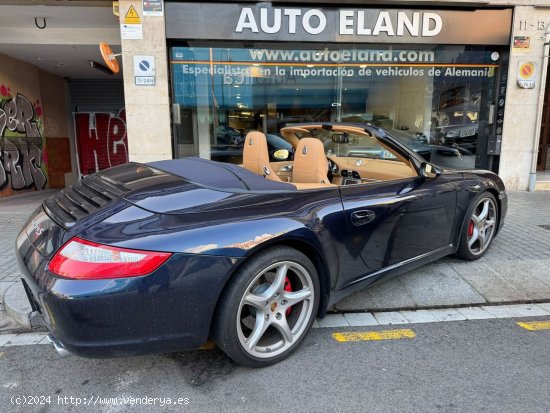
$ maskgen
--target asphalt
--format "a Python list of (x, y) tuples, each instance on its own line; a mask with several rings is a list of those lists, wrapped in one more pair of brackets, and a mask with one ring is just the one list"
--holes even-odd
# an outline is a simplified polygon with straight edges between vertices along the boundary
[[(447, 257), (408, 273), (371, 287), (348, 297), (337, 304), (334, 312), (345, 312), (394, 311), (413, 309), (460, 307), (483, 305), (542, 302), (550, 302), (550, 207), (550, 191), (535, 192), (509, 192), (509, 208), (504, 227), (485, 256), (476, 262), (465, 262), (453, 257)], [(0, 200), (0, 332), (10, 332), (42, 328), (38, 317), (34, 317), (31, 313), (21, 284), (18, 280), (20, 276), (13, 252), (16, 235), (31, 213), (47, 197), (55, 191), (40, 191), (21, 194)]]
[[(402, 338), (368, 341), (338, 342), (333, 335), (351, 333), (376, 334), (395, 337), (395, 325), (364, 328), (321, 328), (312, 330), (296, 353), (280, 363), (265, 369), (251, 369), (238, 366), (217, 349), (118, 359), (95, 360), (73, 357), (61, 360), (49, 345), (12, 346), (0, 348), (0, 404), (8, 412), (173, 412), (397, 412), (445, 412), (546, 413), (550, 404), (550, 360), (548, 356), (549, 330), (529, 331), (515, 323), (549, 320), (531, 317), (526, 319), (475, 320), (407, 325)], [(182, 405), (168, 405), (168, 399), (175, 403), (180, 398)], [(28, 405), (29, 400), (43, 404)]]

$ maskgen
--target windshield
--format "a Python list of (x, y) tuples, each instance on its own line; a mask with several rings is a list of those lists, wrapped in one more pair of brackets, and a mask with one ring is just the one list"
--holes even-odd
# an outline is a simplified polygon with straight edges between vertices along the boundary
[(457, 145), (451, 145), (447, 146), (430, 144), (425, 135), (408, 131), (398, 130), (388, 130), (387, 134), (422, 157), (427, 161), (444, 168), (464, 169), (469, 168), (475, 155), (469, 150)]
[(341, 130), (334, 131), (321, 128), (309, 129), (309, 136), (320, 140), (323, 144), (327, 156), (362, 158), (393, 160), (397, 160), (396, 155), (388, 148), (382, 145), (376, 137), (362, 133), (356, 133), (352, 130), (347, 131)]

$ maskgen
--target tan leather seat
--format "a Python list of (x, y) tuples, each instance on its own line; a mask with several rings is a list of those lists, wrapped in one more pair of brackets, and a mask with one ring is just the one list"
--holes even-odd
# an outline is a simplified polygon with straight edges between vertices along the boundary
[(325, 153), (323, 144), (320, 140), (313, 138), (302, 138), (299, 142), (295, 152), (294, 162), (292, 176), (292, 183), (311, 183), (332, 185), (327, 177), (328, 169), (328, 162)]
[(282, 181), (272, 170), (269, 163), (269, 155), (266, 137), (262, 132), (256, 131), (252, 131), (247, 134), (244, 145), (243, 152), (243, 167), (252, 172), (274, 181)]

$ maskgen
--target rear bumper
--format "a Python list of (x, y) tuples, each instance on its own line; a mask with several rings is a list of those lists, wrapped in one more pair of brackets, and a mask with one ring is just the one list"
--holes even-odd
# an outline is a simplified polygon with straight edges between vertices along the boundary
[(153, 273), (143, 277), (125, 278), (106, 280), (73, 280), (57, 277), (47, 270), (48, 260), (37, 251), (23, 233), (18, 237), (16, 252), (19, 266), (22, 271), (24, 284), (32, 306), (42, 314), (54, 340), (66, 351), (83, 357), (112, 357), (187, 350), (197, 348), (206, 342), (215, 306), (222, 288), (236, 263), (236, 259), (189, 254), (175, 254), (166, 263)]

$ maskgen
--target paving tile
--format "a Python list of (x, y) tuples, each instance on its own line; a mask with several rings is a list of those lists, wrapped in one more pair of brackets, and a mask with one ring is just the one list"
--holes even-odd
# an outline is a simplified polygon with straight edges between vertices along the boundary
[(327, 314), (323, 319), (319, 319), (319, 326), (322, 327), (340, 327), (349, 326), (349, 325), (346, 319), (343, 314)]
[(2, 346), (17, 336), (17, 334), (2, 334), (4, 335), (0, 335), (0, 346)]
[(508, 318), (521, 317), (522, 315), (518, 312), (514, 310), (514, 309), (507, 306), (482, 306), (483, 309), (493, 315), (497, 318)]
[(467, 307), (465, 308), (457, 308), (457, 311), (468, 319), (468, 320), (485, 319), (495, 318), (495, 316), (480, 307)]
[(343, 311), (354, 311), (358, 312), (363, 311), (390, 309), (392, 308), (415, 307), (416, 304), (412, 297), (409, 296), (407, 289), (401, 278), (409, 275), (405, 273), (403, 276), (394, 278), (379, 284), (375, 284), (349, 296), (336, 304), (336, 309)]
[(8, 346), (31, 345), (36, 344), (43, 340), (46, 335), (45, 333), (30, 333), (26, 334), (19, 334), (4, 345)]
[(315, 319), (312, 325), (312, 328), (319, 328), (320, 326), (319, 327), (319, 322), (317, 318), (316, 321)]
[[(504, 260), (488, 263), (461, 263), (453, 264), (453, 268), (491, 303), (497, 303), (524, 300), (543, 300), (550, 297), (550, 275), (548, 271), (548, 260), (534, 259), (530, 258), (523, 260)], [(529, 255), (522, 252), (523, 257)], [(546, 244), (550, 246), (550, 241)]]
[(476, 305), (486, 303), (485, 298), (478, 292), (458, 273), (453, 268), (448, 262), (437, 262), (423, 266), (398, 278), (400, 279), (406, 288), (408, 297), (411, 297), (415, 304), (412, 308), (431, 308), (443, 306)]
[(400, 311), (401, 315), (410, 323), (422, 323), (437, 322), (436, 318), (427, 310), (418, 310), (414, 311)]
[(0, 280), (0, 302), (2, 302), (6, 291), (14, 284), (15, 284), (15, 281), (7, 280), (2, 280), (4, 279)]
[(550, 312), (550, 302), (546, 302), (548, 303), (537, 303), (537, 306), (541, 308), (546, 311)]
[(523, 316), (546, 316), (550, 315), (550, 312), (545, 310), (544, 309), (533, 304), (521, 304), (517, 305), (509, 305), (506, 307), (511, 308), (519, 313)]
[(379, 324), (375, 317), (370, 313), (349, 313), (344, 315), (350, 326), (374, 326)]
[(456, 321), (465, 320), (466, 318), (456, 310), (454, 309), (430, 309), (432, 310), (427, 310), (439, 321)]
[(404, 324), (408, 324), (408, 321), (398, 312), (376, 312), (372, 313), (380, 325), (385, 325)]
[(355, 311), (380, 310), (418, 307), (423, 308), (469, 304), (474, 305), (487, 303), (486, 299), (478, 292), (451, 267), (448, 260), (440, 260), (384, 282), (372, 286), (353, 294), (336, 304), (337, 309), (343, 311)]

